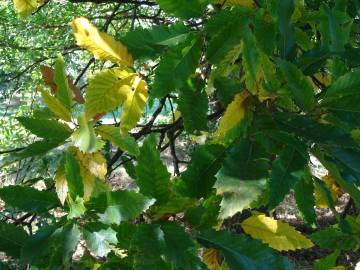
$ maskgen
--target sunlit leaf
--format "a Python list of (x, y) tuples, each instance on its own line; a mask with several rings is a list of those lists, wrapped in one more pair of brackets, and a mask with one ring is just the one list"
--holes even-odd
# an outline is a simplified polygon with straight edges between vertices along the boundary
[(75, 37), (79, 46), (86, 49), (92, 53), (96, 59), (107, 60), (127, 66), (133, 66), (133, 60), (126, 47), (112, 37), (105, 33), (100, 31), (85, 18), (81, 17), (73, 20), (70, 24), (73, 29)]
[(251, 235), (253, 238), (258, 239), (269, 245), (271, 247), (275, 249), (280, 251), (284, 251), (300, 249), (309, 248), (315, 245), (308, 239), (303, 235), (292, 227), (281, 221), (275, 220), (262, 214), (260, 215), (255, 215), (250, 217), (241, 223), (241, 226), (247, 234)]

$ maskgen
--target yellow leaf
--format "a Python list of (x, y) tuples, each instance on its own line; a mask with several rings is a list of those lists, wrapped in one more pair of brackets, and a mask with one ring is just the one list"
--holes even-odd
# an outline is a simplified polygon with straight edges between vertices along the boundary
[(92, 153), (86, 153), (82, 152), (77, 148), (73, 147), (69, 149), (76, 157), (79, 163), (80, 167), (80, 173), (83, 181), (84, 191), (84, 201), (88, 201), (91, 196), (96, 184), (96, 178), (104, 180), (107, 172), (106, 160), (105, 159), (100, 152)]
[(214, 140), (217, 141), (221, 140), (225, 136), (227, 132), (233, 128), (244, 118), (246, 110), (246, 106), (244, 101), (245, 101), (248, 96), (248, 92), (247, 91), (243, 91), (235, 96), (234, 100), (229, 104), (223, 116), (220, 121), (218, 129), (215, 131), (214, 136)]
[[(322, 177), (322, 179), (329, 190), (333, 201), (336, 201), (344, 192), (340, 186), (337, 183), (330, 175), (325, 175), (327, 176)], [(326, 200), (323, 196), (321, 192), (317, 186), (315, 186), (315, 201), (316, 207), (321, 208), (328, 208), (328, 206), (326, 202)]]
[(253, 237), (253, 238), (258, 239), (267, 244), (271, 247), (279, 251), (284, 251), (308, 248), (312, 247), (313, 243), (307, 238), (299, 232), (292, 227), (285, 223), (278, 220), (275, 220), (262, 214), (263, 215), (258, 215), (252, 216), (241, 223), (241, 226), (245, 232)]
[(203, 254), (203, 262), (205, 263), (209, 270), (221, 270), (221, 266), (219, 263), (220, 255), (219, 251), (218, 251), (214, 249), (206, 249)]
[(117, 41), (112, 37), (105, 33), (100, 31), (85, 18), (81, 17), (72, 21), (70, 24), (73, 29), (75, 37), (79, 46), (86, 49), (93, 54), (96, 59), (105, 60), (109, 60), (113, 62), (128, 66), (133, 66), (133, 60), (132, 56), (128, 51), (126, 47), (121, 43)]
[(347, 270), (347, 267), (343, 266), (336, 266), (334, 267), (328, 270)]
[(122, 133), (126, 133), (134, 127), (135, 127), (141, 116), (148, 98), (148, 93), (147, 86), (146, 82), (142, 80), (138, 77), (135, 77), (132, 84), (131, 90), (128, 94), (126, 99), (123, 105), (123, 111), (121, 116), (121, 120), (120, 127)]
[(40, 92), (43, 100), (46, 105), (49, 109), (51, 111), (57, 116), (62, 119), (68, 122), (72, 121), (71, 120), (70, 112), (64, 106), (56, 97), (51, 96), (48, 92), (41, 89), (39, 89)]
[(89, 200), (95, 187), (95, 183), (96, 179), (95, 178), (90, 172), (83, 168), (80, 168), (80, 172), (82, 177), (84, 189), (84, 195), (83, 197), (85, 202)]
[(31, 14), (32, 11), (36, 9), (37, 5), (36, 0), (13, 0), (14, 5), (17, 12), (19, 13), (22, 18), (26, 17)]
[(127, 96), (131, 91), (131, 86), (132, 80), (136, 77), (136, 73), (129, 72), (129, 70), (122, 68), (113, 68), (111, 69), (107, 69), (98, 73), (92, 78), (90, 79), (89, 86), (86, 91), (85, 102), (85, 110), (87, 119), (91, 119), (95, 115), (98, 113), (103, 113), (114, 110), (118, 106), (120, 105), (126, 100)]
[(80, 151), (77, 151), (76, 154), (78, 160), (81, 166), (85, 168), (87, 170), (93, 175), (100, 179), (104, 180), (107, 172), (107, 166), (105, 158), (104, 158), (100, 152), (92, 153), (84, 153)]
[(59, 170), (56, 172), (55, 179), (55, 184), (56, 192), (60, 201), (62, 205), (64, 205), (68, 192), (68, 186), (66, 178), (65, 171), (63, 170)]
[(239, 6), (243, 6), (247, 7), (252, 8), (256, 7), (256, 5), (254, 1), (252, 0), (214, 0), (214, 4), (219, 4), (225, 6), (234, 6), (238, 5)]

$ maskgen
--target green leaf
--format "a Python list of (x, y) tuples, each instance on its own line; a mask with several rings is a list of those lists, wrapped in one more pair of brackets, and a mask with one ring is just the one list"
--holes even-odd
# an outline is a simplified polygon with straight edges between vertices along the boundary
[(184, 219), (193, 227), (197, 229), (205, 229), (213, 226), (217, 224), (220, 207), (221, 197), (213, 195), (206, 199), (199, 205), (195, 207), (191, 208), (187, 208)]
[(55, 120), (39, 119), (27, 117), (17, 117), (16, 119), (27, 129), (32, 133), (39, 137), (53, 141), (61, 142), (66, 140), (71, 134), (71, 129), (66, 125), (59, 122)]
[(31, 187), (25, 187), (15, 185), (17, 186), (8, 186), (0, 189), (0, 198), (4, 201), (7, 208), (14, 208), (14, 210), (40, 214), (46, 212), (55, 207), (59, 205), (59, 202), (56, 193), (49, 191), (41, 191)]
[(98, 113), (103, 113), (111, 111), (122, 104), (126, 99), (128, 95), (131, 91), (131, 83), (136, 74), (131, 72), (127, 69), (121, 68), (111, 68), (97, 73), (91, 78), (89, 82), (89, 86), (86, 91), (85, 105), (86, 116), (88, 120)]
[(194, 80), (189, 80), (181, 90), (178, 102), (178, 108), (180, 111), (184, 121), (185, 130), (190, 134), (194, 133), (199, 135), (201, 131), (208, 131), (207, 120), (208, 104), (208, 100), (206, 92), (202, 88), (202, 84)]
[(289, 62), (282, 60), (278, 60), (278, 65), (286, 81), (287, 85), (286, 89), (290, 92), (289, 93), (299, 107), (305, 111), (310, 111), (314, 107), (315, 103), (314, 89), (309, 78), (305, 77), (301, 71), (293, 64)]
[(222, 61), (228, 53), (236, 47), (241, 41), (246, 31), (251, 31), (248, 27), (248, 11), (242, 9), (234, 8), (236, 9), (222, 11), (212, 18), (207, 24), (205, 29), (212, 37), (209, 43), (208, 47), (206, 51), (206, 57), (210, 63), (216, 64)]
[(310, 235), (310, 239), (317, 245), (321, 248), (326, 249), (334, 250), (338, 249), (343, 250), (349, 250), (354, 249), (357, 245), (358, 244), (354, 236), (350, 234), (345, 233), (338, 229), (334, 228), (325, 228), (327, 229), (320, 230)]
[(59, 55), (55, 63), (54, 76), (54, 81), (57, 86), (57, 88), (56, 95), (60, 102), (69, 110), (71, 109), (72, 101), (72, 95), (71, 91), (69, 87), (68, 79), (65, 70), (65, 65), (63, 57)]
[(189, 3), (185, 2), (181, 0), (158, 0), (155, 2), (157, 2), (161, 9), (170, 14), (180, 18), (187, 19), (199, 17), (201, 16), (208, 3), (211, 1), (207, 0), (194, 0)]
[(218, 179), (215, 185), (216, 191), (217, 189), (217, 194), (222, 195), (221, 207), (220, 211), (219, 218), (223, 219), (231, 217), (237, 213), (242, 211), (245, 209), (250, 208), (252, 203), (259, 199), (261, 195), (265, 192), (267, 185), (266, 179), (255, 180), (251, 180), (245, 181), (230, 177), (226, 176), (222, 176), (218, 174)]
[(2, 160), (0, 166), (5, 166), (10, 164), (16, 161), (31, 157), (43, 155), (50, 151), (51, 150), (63, 144), (63, 142), (52, 141), (44, 140), (40, 140), (42, 141), (37, 141), (29, 145), (24, 149), (16, 153), (14, 153), (10, 155)]
[(193, 270), (202, 269), (206, 269), (204, 264), (202, 263), (197, 254), (194, 242), (190, 238), (181, 226), (173, 222), (167, 222), (161, 225), (161, 229), (164, 235), (164, 240), (166, 247), (164, 251), (165, 253), (165, 257), (175, 265), (175, 267), (182, 269), (195, 269)]
[(71, 137), (74, 143), (74, 145), (78, 147), (81, 151), (86, 152), (92, 153), (98, 151), (100, 147), (101, 149), (102, 144), (101, 143), (96, 137), (96, 135), (93, 126), (93, 122), (89, 121), (87, 121), (84, 114), (82, 114), (78, 119), (79, 128), (71, 135)]
[(129, 250), (130, 248), (131, 242), (137, 229), (136, 225), (132, 223), (128, 222), (124, 222), (117, 226), (116, 225), (117, 238), (119, 243), (118, 244), (119, 247), (123, 249)]
[(68, 223), (62, 228), (61, 237), (61, 243), (62, 247), (61, 247), (65, 262), (69, 262), (71, 260), (72, 256), (76, 249), (77, 245), (80, 240), (81, 233), (77, 225), (72, 223)]
[(156, 140), (155, 136), (151, 135), (145, 139), (141, 148), (140, 149), (140, 153), (138, 157), (138, 163), (136, 167), (136, 181), (139, 187), (142, 194), (152, 197), (156, 199), (158, 203), (162, 203), (167, 201), (169, 197), (170, 183), (170, 175), (166, 167), (163, 163), (160, 158), (160, 154), (156, 148)]
[(251, 203), (259, 198), (266, 188), (266, 179), (268, 176), (268, 167), (269, 162), (265, 152), (261, 145), (256, 142), (248, 140), (241, 140), (230, 149), (222, 165), (221, 169), (217, 174), (217, 179), (215, 186), (217, 193), (222, 195), (223, 197), (221, 204), (220, 218), (223, 219), (232, 216), (238, 212), (250, 207)]
[(234, 234), (224, 231), (218, 231), (210, 230), (202, 233), (198, 237), (198, 241), (207, 248), (214, 248), (222, 252), (225, 258), (227, 264), (230, 270), (271, 270), (275, 269), (280, 270), (291, 269), (290, 265), (286, 258), (277, 254), (268, 247), (257, 240), (252, 239), (244, 235)]
[(162, 231), (159, 225), (151, 224), (140, 224), (138, 227), (133, 239), (131, 243), (131, 248), (134, 252), (134, 270), (146, 270), (150, 269), (165, 270), (169, 270), (172, 268), (163, 260), (162, 256), (165, 249), (165, 245), (164, 236)]
[(131, 220), (137, 217), (143, 212), (147, 210), (155, 201), (154, 199), (150, 199), (139, 193), (131, 191), (121, 190), (110, 192), (100, 194), (99, 196), (91, 200), (87, 204), (87, 209), (94, 209), (98, 214), (100, 218), (101, 222), (109, 225), (114, 224), (120, 225), (119, 224), (124, 221)]
[(339, 255), (340, 255), (340, 251), (338, 250), (335, 251), (329, 255), (317, 261), (314, 265), (312, 269), (313, 270), (326, 270), (330, 269), (336, 265), (336, 261)]
[(27, 241), (28, 236), (24, 229), (20, 226), (16, 226), (15, 224), (9, 224), (4, 222), (0, 222), (0, 250), (10, 256), (14, 258), (19, 258), (20, 256), (21, 249), (26, 241)]
[(52, 237), (57, 227), (56, 225), (51, 225), (49, 226), (44, 226), (37, 231), (36, 234), (29, 236), (28, 240), (25, 242), (23, 247), (21, 251), (21, 261), (24, 263), (31, 263), (36, 259), (41, 257), (49, 253), (50, 251), (51, 244), (52, 240)]
[(120, 133), (120, 128), (118, 128), (114, 126), (107, 125), (103, 125), (96, 128), (94, 131), (104, 139), (110, 141), (122, 150), (134, 156), (138, 156), (139, 154), (139, 149), (137, 144), (134, 138), (128, 134), (124, 134)]
[(347, 96), (354, 96), (359, 95), (360, 83), (360, 69), (358, 68), (340, 77), (334, 82), (330, 85), (330, 86), (326, 91), (324, 95), (324, 99), (321, 104), (327, 104), (330, 100), (334, 100)]
[(76, 196), (82, 197), (84, 194), (84, 189), (82, 177), (80, 173), (80, 167), (79, 163), (75, 157), (69, 152), (65, 152), (64, 157), (64, 163), (66, 175), (67, 183), (68, 183), (69, 193), (72, 199), (74, 200), (78, 197)]
[(115, 246), (118, 242), (116, 235), (116, 232), (110, 227), (105, 230), (106, 229), (102, 229), (98, 231), (94, 231), (84, 230), (84, 237), (86, 244), (87, 248), (97, 256), (101, 257), (105, 257), (111, 250), (111, 246), (113, 245)]
[(120, 40), (127, 46), (129, 50), (136, 59), (143, 58), (153, 57), (157, 55), (165, 50), (167, 46), (175, 46), (182, 42), (186, 39), (188, 35), (189, 29), (181, 23), (177, 23), (169, 26), (163, 25), (156, 25), (150, 28), (142, 28), (140, 27), (126, 33)]
[(219, 99), (223, 106), (226, 107), (233, 101), (236, 94), (240, 93), (243, 89), (243, 84), (238, 80), (233, 79), (229, 79), (225, 77), (216, 77), (214, 80), (214, 87), (216, 88)]
[(180, 188), (183, 194), (190, 197), (194, 197), (198, 198), (205, 197), (210, 193), (213, 186), (216, 180), (215, 175), (220, 168), (221, 167), (221, 163), (226, 153), (226, 150), (223, 146), (214, 144), (207, 144), (198, 146), (191, 156), (191, 161), (185, 172), (182, 173), (181, 178), (183, 181)]
[(70, 196), (68, 200), (69, 209), (69, 213), (67, 217), (69, 220), (72, 219), (80, 217), (86, 212), (86, 209), (84, 205), (84, 199), (81, 197), (77, 196), (75, 200), (73, 200)]
[(314, 207), (315, 206), (314, 189), (314, 185), (309, 171), (305, 170), (304, 176), (298, 181), (294, 188), (294, 192), (297, 205), (301, 216), (310, 226), (314, 227), (316, 224), (316, 215)]
[(281, 57), (285, 59), (289, 59), (293, 58), (296, 48), (296, 43), (294, 26), (291, 19), (292, 15), (294, 11), (294, 0), (283, 0), (278, 2), (277, 14), (278, 16), (278, 27), (280, 35), (279, 41), (279, 45)]
[[(162, 57), (158, 67), (155, 72), (155, 76), (153, 85), (151, 89), (151, 95), (154, 97), (162, 97), (177, 89), (181, 87), (184, 83), (195, 71), (199, 61), (201, 51), (202, 41), (200, 37), (194, 36), (196, 37), (190, 37), (184, 42), (175, 47), (169, 49)], [(172, 75), (176, 74), (176, 76)]]
[(280, 154), (279, 158), (274, 161), (272, 165), (272, 170), (269, 185), (270, 190), (269, 193), (269, 206), (271, 209), (276, 207), (284, 198), (288, 193), (294, 186), (303, 176), (305, 167), (307, 160), (301, 155), (292, 147), (286, 146), (284, 150)]

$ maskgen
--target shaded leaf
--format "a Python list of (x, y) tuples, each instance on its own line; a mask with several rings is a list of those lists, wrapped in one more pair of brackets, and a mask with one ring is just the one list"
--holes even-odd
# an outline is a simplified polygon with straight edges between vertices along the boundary
[(279, 60), (278, 65), (286, 81), (287, 85), (287, 89), (289, 93), (299, 107), (305, 111), (309, 111), (314, 107), (315, 103), (314, 90), (311, 83), (310, 79), (304, 76), (302, 72), (292, 63), (281, 60)]
[(21, 249), (24, 245), (24, 244), (27, 240), (28, 236), (24, 229), (20, 226), (17, 226), (13, 224), (9, 224), (4, 222), (0, 222), (0, 250), (10, 256), (14, 258), (18, 258), (20, 257)]
[(91, 200), (87, 204), (87, 208), (96, 210), (96, 212), (100, 213), (99, 216), (101, 221), (106, 224), (115, 224), (119, 225), (121, 222), (133, 219), (140, 215), (140, 214), (148, 209), (156, 200), (148, 198), (139, 193), (131, 191), (121, 190), (117, 190), (119, 191), (108, 192), (100, 194), (99, 196)]
[(0, 198), (4, 201), (7, 208), (13, 208), (18, 211), (21, 211), (40, 214), (46, 212), (55, 207), (58, 206), (59, 202), (55, 193), (48, 191), (41, 191), (34, 188), (22, 186), (8, 186), (0, 189)]
[(164, 25), (155, 25), (149, 29), (140, 27), (126, 33), (121, 39), (121, 40), (128, 48), (131, 53), (137, 58), (143, 58), (152, 57), (164, 51), (167, 46), (175, 46), (182, 42), (187, 38), (189, 29), (181, 23), (178, 23), (173, 25), (168, 26)]
[(269, 194), (269, 207), (272, 208), (276, 207), (284, 198), (288, 193), (293, 186), (297, 183), (297, 181), (303, 177), (304, 170), (307, 160), (301, 155), (293, 148), (287, 145), (284, 150), (280, 154), (279, 158), (274, 161), (272, 166), (272, 170), (269, 185), (270, 189)]
[(200, 17), (202, 14), (207, 4), (211, 1), (207, 0), (195, 0), (190, 3), (186, 4), (183, 1), (179, 0), (156, 0), (159, 5), (161, 9), (170, 14), (180, 18), (189, 19), (195, 17)]
[[(163, 56), (155, 72), (154, 82), (151, 89), (151, 95), (154, 97), (162, 97), (177, 89), (181, 87), (184, 83), (195, 71), (199, 61), (201, 51), (201, 44), (202, 46), (201, 38), (197, 37), (189, 37), (186, 41), (182, 43), (175, 47), (169, 49)], [(174, 73), (177, 76), (173, 76)]]
[(221, 167), (221, 163), (226, 153), (226, 150), (223, 146), (214, 144), (209, 144), (205, 145), (201, 145), (197, 147), (191, 156), (191, 162), (187, 168), (186, 171), (181, 174), (182, 183), (180, 186), (180, 188), (186, 196), (199, 198), (207, 196), (210, 192), (216, 180), (215, 175), (220, 168)]
[(138, 157), (138, 163), (136, 167), (136, 181), (139, 187), (142, 194), (155, 198), (159, 203), (165, 202), (169, 199), (170, 179), (170, 175), (166, 167), (163, 163), (160, 158), (160, 154), (156, 148), (156, 139), (153, 135), (147, 137), (144, 141), (142, 146), (140, 149), (140, 153)]
[(257, 240), (252, 239), (244, 235), (238, 234), (234, 234), (224, 231), (218, 231), (211, 230), (203, 232), (198, 238), (198, 241), (207, 248), (213, 248), (221, 251), (224, 256), (230, 270), (247, 270), (251, 269), (262, 270), (271, 270), (275, 269), (280, 270), (291, 269), (289, 263), (286, 258), (280, 256), (268, 247)]
[(184, 122), (185, 130), (190, 133), (200, 134), (201, 131), (208, 131), (207, 121), (208, 101), (207, 95), (203, 89), (201, 84), (194, 80), (189, 80), (181, 90), (178, 102), (178, 108), (183, 118)]

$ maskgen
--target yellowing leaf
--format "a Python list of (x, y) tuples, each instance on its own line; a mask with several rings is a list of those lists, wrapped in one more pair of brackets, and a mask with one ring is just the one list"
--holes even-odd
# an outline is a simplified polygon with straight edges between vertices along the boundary
[(37, 5), (36, 0), (13, 0), (14, 5), (17, 12), (19, 13), (22, 18), (26, 17), (31, 14), (32, 11), (36, 9)]
[(65, 108), (65, 107), (57, 98), (52, 96), (46, 91), (40, 89), (39, 91), (40, 91), (42, 98), (44, 102), (49, 109), (51, 111), (60, 118), (68, 122), (72, 121), (71, 120), (71, 118), (69, 110)]
[(93, 175), (100, 179), (104, 180), (107, 172), (107, 167), (105, 158), (104, 158), (100, 152), (92, 153), (82, 153), (81, 151), (77, 151), (76, 155), (79, 162), (81, 166), (82, 166), (87, 170)]
[(105, 159), (100, 152), (92, 153), (85, 153), (74, 147), (71, 147), (70, 150), (76, 157), (79, 163), (80, 167), (80, 173), (82, 178), (84, 189), (84, 202), (89, 200), (96, 185), (96, 178), (101, 180), (105, 180), (105, 178), (107, 171), (107, 165)]
[(247, 7), (252, 8), (256, 7), (256, 5), (254, 1), (252, 0), (214, 0), (214, 4), (218, 4), (226, 6), (234, 6), (238, 5), (239, 6), (243, 6)]
[(343, 266), (336, 266), (334, 267), (328, 270), (347, 270), (347, 267)]
[(209, 270), (221, 270), (221, 266), (219, 263), (219, 259), (220, 255), (218, 250), (214, 249), (206, 249), (204, 253), (203, 254), (203, 262), (205, 263)]
[(126, 99), (123, 105), (123, 111), (121, 116), (121, 120), (120, 127), (122, 133), (126, 133), (134, 127), (135, 127), (141, 116), (148, 98), (148, 93), (147, 86), (146, 82), (142, 80), (138, 77), (135, 77), (132, 84), (131, 90), (128, 94)]
[(85, 108), (87, 119), (91, 118), (98, 113), (102, 113), (107, 112), (113, 110), (120, 105), (126, 100), (127, 96), (131, 91), (131, 84), (133, 79), (135, 78), (136, 74), (130, 72), (126, 69), (120, 68), (111, 68), (97, 73), (94, 77), (90, 79), (89, 86), (86, 91), (85, 104)]
[(258, 239), (267, 244), (271, 247), (279, 251), (284, 251), (308, 248), (312, 247), (313, 243), (307, 238), (299, 232), (289, 225), (278, 220), (275, 220), (262, 214), (258, 215), (252, 216), (241, 223), (241, 226), (245, 232), (253, 237), (253, 238)]
[[(340, 186), (337, 183), (330, 175), (327, 175), (321, 178), (324, 181), (326, 186), (329, 190), (333, 201), (336, 201), (344, 192)], [(319, 187), (315, 186), (315, 203), (318, 208), (328, 208), (328, 206), (326, 200), (319, 189)]]
[(225, 136), (227, 132), (233, 128), (244, 118), (246, 110), (246, 106), (244, 101), (245, 101), (248, 96), (248, 92), (244, 91), (235, 96), (234, 100), (229, 104), (223, 116), (220, 121), (218, 129), (215, 131), (214, 138), (215, 141), (221, 140)]
[(80, 170), (81, 175), (82, 177), (84, 189), (84, 195), (83, 197), (85, 202), (89, 200), (95, 187), (95, 183), (96, 179), (95, 178), (90, 172), (85, 169), (81, 167)]
[(105, 33), (100, 31), (85, 18), (81, 17), (73, 20), (70, 24), (73, 29), (75, 37), (79, 46), (84, 48), (93, 54), (96, 59), (105, 60), (109, 60), (113, 62), (128, 66), (133, 66), (133, 60), (132, 56), (128, 51), (126, 47), (121, 43), (117, 41), (112, 37)]
[(60, 201), (62, 205), (64, 205), (68, 192), (68, 186), (66, 178), (65, 171), (60, 169), (60, 170), (57, 171), (55, 177), (55, 184), (56, 192)]

